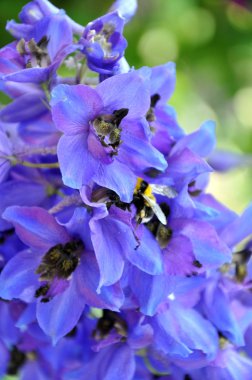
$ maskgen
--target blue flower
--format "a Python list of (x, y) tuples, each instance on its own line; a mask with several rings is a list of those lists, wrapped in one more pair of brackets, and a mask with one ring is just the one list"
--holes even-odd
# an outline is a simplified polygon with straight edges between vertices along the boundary
[(23, 24), (19, 24), (12, 20), (7, 23), (7, 29), (16, 39), (23, 38), (28, 39), (34, 28), (39, 21), (46, 17), (52, 17), (52, 18), (56, 15), (61, 15), (67, 22), (75, 34), (76, 33), (82, 34), (83, 30), (83, 27), (75, 22), (68, 16), (67, 16), (63, 10), (60, 10), (52, 4), (47, 0), (35, 0), (30, 2), (24, 6), (19, 14), (19, 18), (22, 23)]
[(33, 251), (25, 250), (16, 254), (7, 264), (1, 274), (0, 280), (1, 284), (1, 297), (8, 300), (17, 298), (29, 303), (37, 302), (37, 317), (39, 324), (44, 331), (51, 336), (54, 342), (69, 332), (77, 324), (86, 304), (96, 307), (109, 307), (117, 311), (123, 301), (123, 296), (119, 287), (115, 285), (113, 288), (103, 288), (99, 296), (96, 292), (99, 281), (99, 273), (95, 258), (91, 252), (91, 243), (89, 238), (82, 229), (88, 220), (84, 209), (77, 209), (66, 227), (58, 224), (54, 217), (41, 208), (31, 207), (30, 208), (15, 206), (6, 210), (4, 214), (5, 218), (13, 223), (20, 238), (25, 244), (31, 247)]
[(17, 38), (20, 40), (13, 44), (9, 45), (9, 49), (13, 50), (11, 57), (12, 62), (8, 64), (10, 72), (2, 76), (2, 80), (6, 81), (38, 83), (46, 82), (53, 79), (58, 68), (67, 55), (74, 51), (76, 48), (73, 44), (73, 35), (71, 27), (62, 13), (56, 13), (42, 18), (33, 24), (29, 25), (24, 24), (25, 28), (21, 25), (17, 24), (10, 26), (18, 29)]
[(104, 74), (112, 74), (113, 68), (120, 58), (122, 58), (127, 45), (126, 39), (122, 35), (125, 20), (122, 17), (118, 12), (112, 12), (95, 20), (87, 25), (84, 31), (83, 36), (80, 41), (83, 46), (83, 53), (86, 55), (89, 68), (94, 71)]
[(134, 16), (137, 10), (137, 0), (116, 0), (112, 6), (110, 10), (113, 11), (118, 11), (118, 12), (126, 21), (127, 22)]
[(11, 167), (11, 163), (10, 162), (6, 157), (11, 156), (13, 148), (10, 140), (7, 136), (5, 132), (0, 129), (0, 183), (4, 181), (6, 178)]
[(102, 82), (94, 89), (84, 85), (71, 86), (59, 85), (52, 91), (52, 112), (56, 127), (64, 133), (58, 144), (58, 156), (64, 184), (74, 188), (80, 188), (84, 185), (89, 185), (93, 181), (100, 185), (113, 190), (120, 196), (121, 200), (127, 202), (131, 200), (136, 182), (136, 176), (141, 176), (142, 171), (150, 167), (155, 167), (160, 170), (164, 170), (167, 165), (163, 156), (150, 143), (148, 137), (148, 127), (143, 119), (149, 107), (150, 97), (146, 77), (149, 73), (148, 69), (125, 74), (117, 75)]

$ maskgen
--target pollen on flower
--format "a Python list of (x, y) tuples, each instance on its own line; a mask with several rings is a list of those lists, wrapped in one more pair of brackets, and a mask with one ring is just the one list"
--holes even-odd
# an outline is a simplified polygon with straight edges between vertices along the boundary
[(98, 42), (101, 47), (103, 51), (105, 59), (110, 57), (111, 56), (112, 44), (109, 40), (109, 39), (112, 35), (114, 33), (115, 29), (114, 25), (107, 23), (102, 28), (99, 32), (93, 29), (90, 30), (88, 37), (90, 40), (90, 42)]
[(51, 61), (47, 50), (47, 46), (49, 41), (47, 37), (43, 36), (40, 40), (39, 42), (36, 42), (34, 38), (30, 39), (29, 41), (25, 41), (24, 37), (19, 41), (16, 47), (17, 51), (21, 54), (20, 55), (24, 57), (26, 64), (26, 68), (39, 67), (46, 67), (50, 65)]
[(128, 327), (126, 321), (122, 318), (120, 314), (109, 310), (104, 309), (103, 311), (103, 315), (98, 321), (95, 329), (93, 332), (93, 337), (98, 340), (105, 339), (113, 329), (120, 335), (123, 337), (121, 338), (126, 338), (127, 336)]
[(11, 351), (7, 370), (7, 374), (10, 375), (15, 375), (17, 374), (19, 370), (25, 362), (27, 358), (26, 359), (26, 354), (20, 350), (15, 346), (14, 345)]
[(74, 241), (64, 244), (59, 244), (51, 248), (44, 256), (41, 263), (36, 270), (36, 273), (40, 275), (40, 280), (45, 281), (52, 281), (55, 277), (63, 279), (67, 279), (73, 272), (76, 268), (79, 262), (79, 258), (82, 251), (84, 247), (82, 242), (79, 239), (78, 241)]
[(121, 138), (121, 131), (120, 124), (123, 118), (127, 115), (129, 110), (125, 108), (121, 108), (123, 109), (116, 110), (111, 114), (104, 114), (99, 116), (92, 122), (95, 132), (99, 139), (102, 146), (113, 150), (110, 152), (110, 156), (117, 155), (119, 145), (122, 143)]
[(36, 290), (35, 294), (35, 298), (39, 298), (41, 296), (45, 296), (48, 292), (50, 287), (48, 283), (45, 283), (47, 284), (41, 286)]

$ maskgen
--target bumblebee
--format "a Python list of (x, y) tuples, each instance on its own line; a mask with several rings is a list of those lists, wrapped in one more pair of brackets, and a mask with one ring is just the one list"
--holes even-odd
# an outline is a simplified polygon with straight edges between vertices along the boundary
[(168, 224), (167, 223), (166, 217), (164, 213), (157, 202), (155, 197), (153, 193), (163, 195), (169, 198), (174, 198), (177, 194), (175, 190), (171, 187), (162, 185), (150, 184), (142, 179), (138, 177), (136, 186), (134, 191), (133, 202), (137, 209), (137, 223), (141, 224), (142, 223), (148, 223), (153, 217), (155, 214), (160, 223), (164, 225)]
[[(148, 229), (156, 239), (160, 247), (161, 248), (165, 248), (170, 240), (172, 236), (172, 231), (170, 227), (166, 225), (163, 225), (155, 215), (152, 220), (145, 224)], [(166, 218), (168, 217), (170, 213), (170, 209), (167, 203), (160, 203), (160, 207)]]
[(154, 193), (159, 194), (165, 196), (169, 198), (173, 198), (177, 195), (176, 191), (172, 188), (168, 186), (164, 185), (150, 184), (142, 179), (138, 177), (133, 196), (133, 201), (129, 203), (122, 202), (117, 194), (113, 191), (106, 188), (99, 188), (93, 191), (91, 198), (92, 202), (106, 203), (108, 209), (112, 204), (124, 210), (130, 210), (131, 203), (135, 206), (137, 210), (136, 220), (138, 224), (144, 223), (148, 223), (155, 215), (159, 223), (163, 225), (167, 224), (166, 216), (168, 213), (160, 207), (155, 198)]

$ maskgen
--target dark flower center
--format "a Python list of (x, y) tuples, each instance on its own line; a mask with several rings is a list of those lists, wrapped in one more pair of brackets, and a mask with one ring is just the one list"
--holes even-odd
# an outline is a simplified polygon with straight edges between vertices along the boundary
[(9, 237), (13, 235), (15, 231), (15, 229), (11, 229), (7, 230), (0, 232), (0, 245), (5, 243), (8, 238)]
[(70, 332), (65, 335), (65, 338), (72, 338), (76, 337), (78, 330), (77, 326), (76, 325)]
[(194, 186), (196, 186), (196, 182), (195, 181), (191, 181), (193, 182), (189, 183), (188, 188), (188, 193), (193, 197), (195, 197), (201, 194), (202, 192), (202, 190), (200, 189), (198, 189)]
[(51, 64), (50, 58), (47, 51), (47, 46), (49, 41), (47, 37), (45, 35), (37, 44), (34, 39), (35, 38), (33, 38), (27, 42), (23, 38), (18, 42), (17, 47), (16, 46), (18, 52), (25, 58), (26, 62), (26, 68), (39, 67), (47, 67)]
[(84, 247), (83, 243), (79, 240), (69, 242), (64, 245), (63, 244), (59, 244), (53, 247), (44, 255), (40, 264), (36, 270), (36, 273), (40, 275), (40, 281), (47, 281), (37, 289), (34, 296), (37, 298), (42, 297), (41, 300), (43, 302), (47, 302), (51, 299), (47, 297), (50, 288), (50, 284), (55, 278), (62, 279), (68, 279), (70, 275), (74, 272), (79, 263), (81, 253)]
[(10, 353), (10, 357), (7, 370), (7, 374), (10, 375), (15, 375), (17, 374), (19, 370), (25, 362), (26, 360), (26, 355), (15, 346), (14, 346), (11, 351)]
[(193, 263), (193, 264), (195, 267), (200, 269), (201, 267), (202, 269), (202, 265), (198, 260), (194, 260)]
[(51, 248), (44, 256), (41, 263), (38, 267), (36, 271), (37, 274), (40, 274), (40, 280), (51, 280), (56, 277), (64, 279), (68, 278), (76, 268), (79, 262), (79, 258), (80, 254), (83, 249), (83, 243), (79, 240), (66, 243), (65, 245), (59, 244)]
[(93, 122), (93, 126), (98, 137), (101, 143), (105, 147), (111, 147), (112, 149), (111, 154), (112, 156), (117, 154), (119, 145), (122, 143), (121, 138), (121, 131), (120, 124), (123, 118), (127, 115), (129, 110), (125, 108), (121, 108), (123, 109), (113, 111), (113, 114), (106, 114), (98, 116)]
[(127, 324), (120, 315), (121, 314), (105, 309), (103, 311), (103, 316), (98, 320), (96, 328), (93, 332), (93, 337), (98, 340), (106, 338), (113, 329), (120, 335), (123, 337), (121, 338), (126, 338), (128, 329)]
[(249, 261), (251, 257), (252, 253), (252, 249), (250, 248), (246, 248), (242, 250), (234, 253), (233, 256), (233, 262), (235, 265), (235, 277), (238, 282), (243, 282), (247, 275), (247, 264)]
[(151, 96), (150, 107), (146, 115), (146, 118), (148, 122), (152, 122), (156, 120), (155, 113), (154, 114), (154, 109), (157, 103), (160, 99), (160, 95), (159, 94), (155, 94)]

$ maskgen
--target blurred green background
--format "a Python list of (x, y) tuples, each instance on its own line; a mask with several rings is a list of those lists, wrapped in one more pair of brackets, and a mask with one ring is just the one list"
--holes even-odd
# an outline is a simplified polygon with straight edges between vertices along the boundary
[[(177, 85), (175, 93), (171, 100), (171, 104), (176, 108), (179, 122), (188, 132), (198, 128), (203, 121), (210, 118), (216, 120), (217, 126), (218, 147), (228, 149), (237, 152), (252, 153), (252, 13), (228, 0), (140, 0), (137, 15), (126, 27), (125, 34), (129, 44), (126, 54), (129, 63), (137, 68), (143, 65), (154, 66), (171, 60), (177, 63)], [(213, 174), (210, 184), (210, 191), (232, 208), (240, 212), (251, 199), (252, 179), (252, 169), (246, 168), (223, 174)], [(53, 4), (66, 10), (69, 16), (83, 25), (105, 13), (113, 2), (106, 0), (52, 0)], [(13, 18), (17, 20), (19, 9), (29, 1), (21, 0), (0, 0), (1, 28), (1, 46), (13, 40), (4, 30), (5, 22)]]

